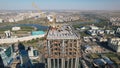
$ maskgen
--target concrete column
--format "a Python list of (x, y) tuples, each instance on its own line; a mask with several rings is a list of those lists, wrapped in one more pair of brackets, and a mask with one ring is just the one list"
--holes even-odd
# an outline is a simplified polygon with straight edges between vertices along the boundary
[(79, 44), (79, 40), (77, 40), (77, 50), (76, 54), (78, 58), (79, 54), (77, 53), (81, 52), (79, 50), (80, 45)]
[(57, 68), (59, 68), (59, 57), (57, 60)]
[(76, 57), (75, 62), (75, 68), (78, 68), (79, 63), (79, 59), (80, 58)]
[(46, 62), (45, 64), (45, 68), (48, 68)]
[(73, 57), (71, 60), (71, 68), (73, 68)]
[(65, 68), (65, 59), (63, 57), (61, 61), (62, 61), (62, 68)]
[(48, 53), (49, 58), (51, 54), (50, 49), (50, 41), (48, 39), (47, 43)]
[(62, 54), (64, 58), (65, 49), (64, 40), (62, 40)]
[(65, 51), (64, 40), (62, 40), (62, 61), (61, 59), (62, 63), (62, 68), (65, 68), (65, 61), (64, 57)]
[[(20, 64), (22, 67), (23, 63), (22, 56), (20, 54), (20, 58), (21, 64)], [(5, 65), (7, 65), (7, 62), (5, 62)], [(4, 63), (4, 62), (3, 61), (3, 63)]]
[(67, 63), (67, 68), (70, 68), (69, 65), (70, 67), (69, 62), (69, 57)]
[(79, 44), (79, 40), (77, 40), (77, 49), (75, 62), (75, 68), (78, 68), (79, 62), (79, 53), (80, 53), (79, 49), (80, 45)]
[(56, 68), (55, 65), (56, 65), (55, 60), (54, 58), (53, 61), (53, 67)]
[(47, 60), (48, 68), (51, 68), (51, 58), (48, 58)]

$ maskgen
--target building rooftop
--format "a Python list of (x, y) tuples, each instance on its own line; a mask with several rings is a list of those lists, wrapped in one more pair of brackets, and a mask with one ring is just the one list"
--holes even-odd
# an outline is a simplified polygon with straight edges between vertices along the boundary
[(47, 39), (79, 39), (79, 37), (74, 31), (72, 27), (67, 25), (65, 25), (57, 29), (51, 29), (53, 28), (49, 29), (49, 31), (47, 37)]

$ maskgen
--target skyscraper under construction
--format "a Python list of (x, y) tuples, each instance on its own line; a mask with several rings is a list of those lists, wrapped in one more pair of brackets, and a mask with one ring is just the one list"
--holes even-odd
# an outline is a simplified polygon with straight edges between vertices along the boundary
[(45, 64), (46, 68), (78, 68), (80, 65), (79, 60), (81, 56), (80, 47), (80, 37), (75, 33), (73, 28), (72, 27), (68, 25), (63, 25), (65, 26), (62, 26), (58, 28), (50, 28), (48, 32), (47, 37), (46, 44), (44, 46), (44, 50), (45, 54), (44, 54), (46, 61), (45, 60), (46, 66)]

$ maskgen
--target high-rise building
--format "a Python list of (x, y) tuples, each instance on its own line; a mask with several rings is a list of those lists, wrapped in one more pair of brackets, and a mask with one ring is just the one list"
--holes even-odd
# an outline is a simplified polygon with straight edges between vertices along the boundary
[(13, 54), (13, 48), (14, 47), (10, 46), (4, 51), (4, 47), (1, 52), (0, 50), (0, 54), (1, 60), (4, 62), (2, 62), (5, 67), (8, 67), (11, 63), (12, 65), (13, 57), (14, 59)]
[(47, 35), (46, 45), (44, 46), (45, 60), (46, 66), (44, 67), (49, 68), (79, 68), (80, 64), (79, 61), (81, 56), (80, 47), (80, 37), (75, 33), (73, 28), (71, 26), (65, 25), (63, 26), (62, 26), (58, 28), (50, 28)]
[(18, 45), (20, 57), (20, 64), (21, 62), (20, 67), (27, 68), (32, 68), (32, 66), (33, 68), (32, 63), (29, 57), (28, 53), (25, 49), (25, 46), (21, 43), (18, 44)]

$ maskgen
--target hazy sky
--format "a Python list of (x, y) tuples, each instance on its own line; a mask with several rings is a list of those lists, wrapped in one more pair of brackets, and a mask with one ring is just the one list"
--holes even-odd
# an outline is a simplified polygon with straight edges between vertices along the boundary
[(38, 6), (40, 9), (64, 9), (68, 10), (66, 9), (81, 10), (120, 10), (120, 0), (0, 0), (0, 10), (5, 9), (11, 10), (15, 10), (26, 9), (26, 10), (30, 9), (34, 9), (32, 6), (32, 2), (35, 2)]

